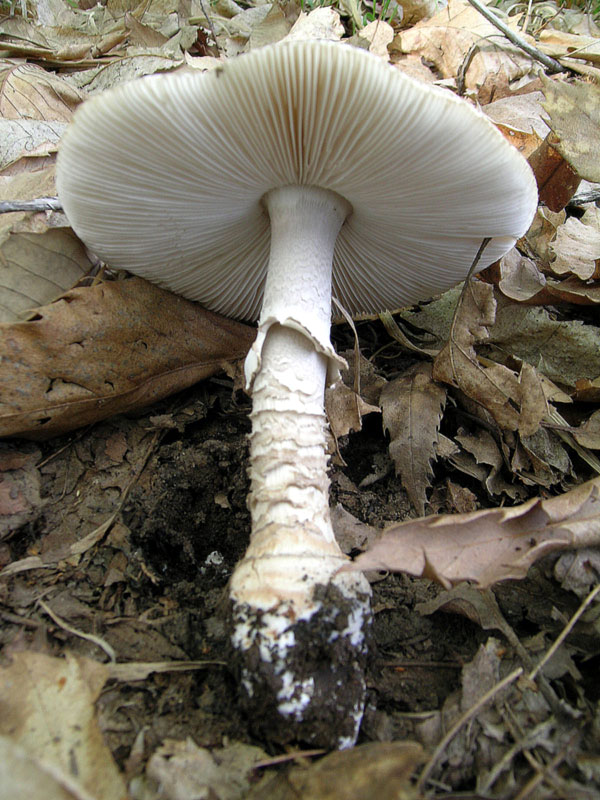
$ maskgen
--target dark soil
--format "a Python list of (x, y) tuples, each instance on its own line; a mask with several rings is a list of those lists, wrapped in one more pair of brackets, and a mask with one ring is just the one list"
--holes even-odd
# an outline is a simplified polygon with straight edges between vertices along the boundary
[[(108, 683), (99, 702), (101, 725), (119, 765), (131, 776), (143, 768), (143, 759), (132, 760), (132, 749), (142, 729), (144, 754), (149, 754), (165, 739), (192, 739), (200, 746), (217, 747), (228, 740), (251, 742), (276, 753), (266, 740), (256, 740), (238, 702), (236, 685), (228, 667), (228, 635), (224, 617), (227, 579), (245, 550), (249, 533), (247, 461), (248, 400), (225, 380), (211, 380), (137, 416), (115, 418), (86, 430), (36, 446), (16, 440), (4, 445), (5, 452), (30, 453), (34, 464), (31, 481), (38, 475), (40, 499), (0, 544), (2, 564), (39, 554), (49, 567), (22, 572), (0, 583), (0, 642), (4, 664), (16, 650), (32, 649), (58, 656), (66, 651), (105, 661), (103, 650), (51, 620), (36, 601), (41, 597), (58, 618), (79, 631), (96, 634), (113, 647), (118, 661), (151, 662), (189, 660), (206, 662), (206, 667), (189, 672), (153, 674), (141, 683)], [(369, 664), (369, 702), (359, 741), (387, 741), (419, 738), (419, 727), (460, 692), (462, 671), (492, 634), (510, 648), (499, 632), (484, 630), (479, 620), (455, 613), (420, 614), (416, 606), (437, 596), (442, 590), (428, 580), (389, 575), (373, 577), (374, 645)], [(409, 504), (388, 458), (386, 441), (378, 415), (370, 415), (362, 432), (342, 438), (338, 446), (347, 466), (331, 466), (332, 497), (361, 521), (378, 527), (411, 514)], [(518, 639), (530, 641), (537, 636), (540, 648), (548, 645), (580, 603), (575, 595), (560, 588), (552, 576), (552, 564), (541, 564), (524, 582), (502, 585), (495, 593), (499, 607)], [(566, 669), (553, 690), (582, 711), (581, 730), (593, 725), (589, 711), (599, 699), (597, 638), (591, 629), (577, 634), (579, 682)], [(97, 543), (75, 558), (68, 549), (116, 513), (113, 524)], [(473, 791), (478, 766), (474, 762), (450, 783), (454, 790)], [(443, 511), (447, 474), (437, 474), (432, 496)], [(589, 732), (583, 749), (593, 749), (599, 741)], [(359, 489), (360, 482), (373, 473), (381, 476)]]

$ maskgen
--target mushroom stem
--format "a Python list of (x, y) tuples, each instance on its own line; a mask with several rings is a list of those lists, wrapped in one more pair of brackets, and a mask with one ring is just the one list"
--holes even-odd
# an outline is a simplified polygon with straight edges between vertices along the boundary
[(335, 574), (345, 559), (333, 535), (329, 512), (324, 393), (328, 371), (335, 376), (339, 360), (330, 344), (332, 258), (337, 235), (351, 207), (334, 192), (313, 187), (292, 186), (273, 190), (265, 198), (271, 222), (271, 254), (257, 339), (246, 361), (246, 375), (253, 397), (250, 461), (252, 534), (249, 549), (233, 574), (230, 588), (235, 626), (232, 640), (241, 662), (241, 676), (250, 706), (261, 708), (259, 723), (272, 739), (296, 739), (331, 747), (349, 746), (355, 741), (364, 705), (365, 632), (370, 620), (368, 582), (358, 573)]

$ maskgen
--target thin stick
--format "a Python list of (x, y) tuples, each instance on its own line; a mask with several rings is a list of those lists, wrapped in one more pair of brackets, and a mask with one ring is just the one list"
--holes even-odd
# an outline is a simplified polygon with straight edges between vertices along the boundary
[(590, 592), (563, 630), (534, 669), (529, 673), (528, 678), (531, 680), (535, 679), (536, 675), (551, 658), (571, 631), (576, 623), (582, 615), (586, 609), (600, 592), (600, 583)]
[(423, 792), (424, 787), (440, 756), (459, 730), (476, 715), (478, 711), (497, 695), (500, 691), (512, 683), (523, 674), (523, 670), (520, 666), (512, 672), (483, 695), (473, 706), (463, 713), (439, 743), (420, 777), (416, 787), (417, 792)]
[(204, 6), (203, 0), (200, 0), (200, 5), (203, 13), (206, 18), (209, 29), (211, 34), (214, 41), (218, 53), (219, 51), (219, 47), (214, 27), (212, 21), (207, 12)]
[(53, 211), (62, 211), (62, 205), (58, 197), (44, 197), (28, 201), (10, 201), (0, 202), (0, 213), (28, 212)]
[(102, 649), (109, 658), (111, 662), (116, 662), (116, 654), (114, 650), (108, 642), (92, 634), (86, 633), (70, 625), (51, 609), (43, 600), (39, 599), (38, 603), (48, 616), (62, 629), (76, 636), (91, 642)]
[(554, 73), (565, 72), (566, 70), (559, 62), (530, 45), (520, 36), (511, 29), (495, 14), (479, 0), (468, 0), (468, 2), (492, 24), (502, 32), (510, 42), (522, 50), (545, 67), (549, 72)]

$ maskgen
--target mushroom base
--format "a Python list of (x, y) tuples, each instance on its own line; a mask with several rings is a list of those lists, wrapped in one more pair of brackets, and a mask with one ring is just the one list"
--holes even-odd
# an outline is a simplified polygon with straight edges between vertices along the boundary
[(242, 693), (241, 702), (255, 734), (273, 743), (284, 744), (294, 741), (329, 749), (344, 749), (355, 744), (364, 710), (366, 693), (365, 671), (372, 618), (368, 592), (347, 594), (345, 574), (341, 582), (335, 578), (327, 585), (315, 585), (313, 592), (313, 610), (309, 617), (295, 620), (293, 609), (282, 604), (272, 611), (264, 611), (245, 604), (232, 603), (234, 663)]

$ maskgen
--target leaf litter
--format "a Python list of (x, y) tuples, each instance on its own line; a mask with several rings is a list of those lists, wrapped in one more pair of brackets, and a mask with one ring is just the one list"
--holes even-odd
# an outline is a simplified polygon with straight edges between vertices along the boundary
[[(334, 334), (351, 367), (327, 401), (333, 431), (332, 496), (336, 534), (358, 568), (372, 558), (376, 651), (370, 676), (371, 700), (359, 747), (312, 762), (316, 754), (290, 753), (295, 763), (280, 762), (251, 742), (223, 663), (227, 639), (221, 613), (223, 589), (248, 535), (246, 459), (247, 405), (233, 361), (243, 356), (252, 332), (213, 319), (221, 338), (210, 338), (202, 311), (186, 311), (197, 323), (201, 358), (188, 342), (158, 351), (149, 333), (174, 335), (177, 324), (162, 328), (153, 304), (175, 303), (134, 282), (94, 277), (97, 265), (74, 246), (65, 218), (56, 212), (22, 212), (3, 218), (0, 282), (10, 313), (0, 332), (20, 354), (2, 362), (3, 436), (28, 435), (41, 441), (7, 440), (0, 449), (0, 705), (21, 719), (19, 733), (2, 731), (0, 762), (14, 765), (0, 792), (58, 797), (210, 798), (363, 797), (365, 791), (410, 798), (461, 790), (492, 797), (593, 797), (598, 791), (597, 663), (599, 627), (594, 591), (600, 571), (597, 543), (599, 344), (594, 305), (598, 303), (597, 209), (593, 201), (572, 205), (580, 180), (597, 181), (597, 28), (578, 8), (548, 18), (535, 2), (527, 13), (497, 6), (510, 28), (574, 72), (545, 79), (529, 57), (468, 4), (399, 3), (394, 9), (353, 2), (302, 11), (293, 3), (251, 6), (226, 0), (111, 0), (99, 5), (41, 0), (2, 20), (1, 48), (2, 199), (28, 199), (53, 194), (52, 171), (58, 135), (83, 97), (125, 80), (159, 71), (214, 68), (222, 59), (291, 35), (350, 40), (427, 82), (440, 82), (483, 104), (509, 140), (531, 160), (545, 205), (520, 246), (478, 280), (418, 307), (356, 322), (362, 353), (353, 355), (354, 332), (340, 324)], [(43, 294), (31, 283), (20, 306), (9, 292), (30, 272), (40, 285), (42, 263), (51, 265), (53, 286)], [(38, 721), (64, 743), (64, 750), (29, 736)], [(85, 754), (113, 784), (102, 791)], [(87, 722), (70, 751), (74, 717)], [(127, 350), (139, 340), (152, 346), (129, 360)], [(53, 711), (58, 689), (73, 698)], [(76, 359), (66, 353), (76, 340), (85, 343)]]

